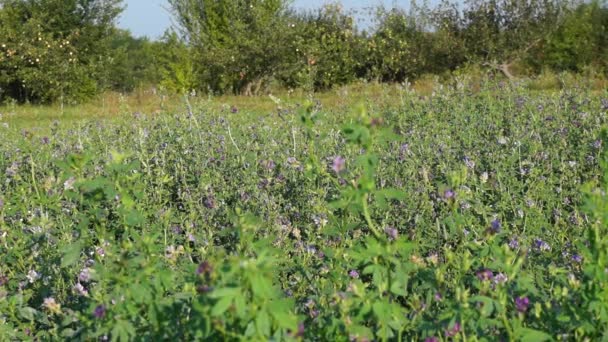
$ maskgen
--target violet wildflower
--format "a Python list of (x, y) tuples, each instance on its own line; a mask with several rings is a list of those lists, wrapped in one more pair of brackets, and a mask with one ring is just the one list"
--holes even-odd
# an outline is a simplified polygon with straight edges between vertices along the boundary
[(203, 274), (207, 275), (213, 272), (213, 266), (207, 261), (203, 261), (205, 262), (200, 263), (197, 269), (196, 274), (199, 275)]
[(527, 297), (516, 297), (515, 300), (514, 300), (517, 311), (521, 313), (525, 313), (528, 310), (529, 306), (529, 298)]
[(496, 234), (500, 233), (502, 225), (499, 219), (497, 218), (491, 222), (489, 229), (488, 227), (488, 232), (491, 234)]
[(598, 139), (593, 142), (593, 148), (598, 149), (600, 149), (602, 145), (602, 140), (600, 139)]
[(345, 170), (345, 164), (346, 160), (340, 156), (336, 156), (333, 160), (332, 164), (332, 168), (335, 173), (338, 174)]
[(571, 258), (573, 262), (578, 263), (582, 263), (583, 259), (581, 255), (577, 254), (572, 255), (572, 258)]
[(444, 199), (449, 200), (454, 198), (455, 197), (455, 193), (452, 189), (448, 189), (446, 190), (445, 190), (443, 195)]
[(85, 268), (80, 272), (78, 277), (79, 281), (86, 283), (90, 281), (91, 277), (91, 273), (89, 268)]
[(435, 337), (428, 337), (423, 341), (428, 342), (440, 342), (439, 338)]
[(359, 278), (359, 274), (356, 270), (352, 270), (349, 272), (349, 276), (354, 279), (358, 279)]
[(182, 230), (181, 226), (177, 225), (173, 225), (171, 228), (171, 230), (173, 233), (178, 235), (182, 233), (183, 232), (183, 228)]
[(97, 247), (96, 250), (96, 254), (101, 257), (104, 257), (105, 256), (105, 252), (104, 248), (100, 247)]
[(78, 295), (85, 297), (88, 296), (88, 292), (84, 286), (80, 283), (77, 283), (77, 284), (73, 286), (73, 292), (77, 294)]
[(495, 275), (493, 281), (495, 285), (498, 284), (504, 284), (508, 281), (508, 277), (503, 273), (499, 273)]
[(463, 159), (466, 166), (471, 169), (475, 168), (475, 162), (469, 158), (465, 156), (464, 159)]
[(388, 227), (384, 229), (385, 233), (386, 233), (390, 240), (396, 240), (398, 236), (398, 231), (396, 228), (392, 227)]
[(434, 299), (439, 302), (443, 300), (443, 298), (440, 292), (436, 292), (434, 296)]
[(515, 237), (513, 237), (509, 242), (508, 246), (512, 249), (518, 249), (519, 247), (519, 242), (517, 238)]
[(541, 239), (537, 239), (539, 238), (535, 239), (534, 244), (535, 248), (540, 251), (550, 251), (551, 249), (550, 245), (546, 242)]
[(494, 276), (492, 271), (488, 269), (484, 269), (477, 272), (476, 275), (479, 280), (483, 282), (484, 281), (488, 281), (492, 280)]
[(293, 334), (293, 337), (300, 338), (298, 337), (303, 337), (305, 332), (305, 328), (304, 323), (300, 323), (299, 322), (297, 331)]
[(460, 331), (461, 330), (461, 326), (459, 322), (455, 322), (451, 329), (450, 328), (446, 329), (445, 333), (446, 337), (453, 337), (457, 335)]
[(238, 108), (236, 106), (232, 106), (231, 109), (231, 113), (236, 114), (238, 112)]
[(100, 305), (98, 305), (94, 310), (93, 314), (95, 318), (100, 319), (104, 318), (106, 314), (106, 306), (102, 304)]
[(261, 164), (263, 168), (269, 171), (272, 171), (276, 166), (275, 162), (272, 160), (264, 160), (266, 161), (262, 161)]
[(216, 209), (216, 207), (217, 207), (215, 198), (212, 193), (211, 195), (206, 196), (203, 203), (206, 208), (211, 209)]

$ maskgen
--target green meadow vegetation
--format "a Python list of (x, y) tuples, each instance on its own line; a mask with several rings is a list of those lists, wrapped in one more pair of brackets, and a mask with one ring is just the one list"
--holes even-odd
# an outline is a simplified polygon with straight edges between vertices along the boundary
[(375, 8), (376, 27), (357, 29), (353, 15), (334, 5), (310, 13), (297, 12), (282, 1), (169, 0), (177, 26), (159, 42), (136, 38), (114, 27), (121, 1), (0, 0), (0, 223), (0, 341), (182, 341), (592, 341), (608, 339), (608, 94), (606, 90), (606, 4), (599, 2), (535, 1), (468, 1), (459, 7), (445, 2), (434, 8), (414, 6), (409, 10)]

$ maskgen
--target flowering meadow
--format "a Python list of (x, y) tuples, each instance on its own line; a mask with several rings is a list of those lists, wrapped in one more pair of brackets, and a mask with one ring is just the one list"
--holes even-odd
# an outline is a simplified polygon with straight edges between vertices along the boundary
[(113, 120), (57, 121), (46, 131), (24, 130), (0, 121), (0, 340), (225, 341), (507, 341), (602, 340), (608, 338), (608, 161), (606, 153), (607, 98), (577, 86), (554, 93), (535, 93), (520, 86), (490, 83), (475, 93), (465, 87), (445, 88), (425, 97), (404, 90), (389, 106), (363, 102), (339, 109), (326, 109), (318, 100), (277, 102), (277, 110), (260, 113), (229, 105), (222, 110), (210, 110), (205, 101), (190, 100), (181, 112), (159, 114), (137, 113)]

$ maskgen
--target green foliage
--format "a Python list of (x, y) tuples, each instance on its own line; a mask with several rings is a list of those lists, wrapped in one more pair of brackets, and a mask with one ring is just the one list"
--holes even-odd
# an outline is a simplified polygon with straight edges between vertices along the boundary
[(344, 11), (339, 4), (328, 4), (314, 12), (305, 13), (295, 16), (292, 20), (295, 31), (292, 35), (291, 50), (296, 52), (297, 56), (298, 69), (287, 76), (291, 85), (302, 87), (312, 90), (320, 90), (353, 82), (357, 79), (358, 73), (361, 67), (362, 39), (357, 33), (353, 15)]
[(180, 94), (187, 93), (198, 88), (197, 71), (204, 66), (195, 69), (195, 61), (193, 57), (193, 49), (189, 47), (180, 41), (176, 33), (172, 32), (167, 32), (163, 38), (162, 43), (158, 44), (160, 49), (158, 53), (158, 66), (160, 70), (160, 85), (171, 92)]
[(503, 340), (602, 339), (606, 330), (606, 194), (606, 148), (607, 100), (576, 87), (553, 94), (536, 94), (523, 88), (490, 82), (475, 95), (466, 84), (445, 89), (427, 98), (403, 91), (400, 103), (384, 108), (370, 103), (354, 106), (352, 110), (329, 113), (312, 100), (304, 103), (281, 102), (281, 117), (208, 111), (208, 102), (193, 103), (192, 115), (170, 114), (109, 122), (79, 122), (76, 127), (57, 122), (48, 136), (1, 127), (6, 138), (0, 148), (0, 332), (9, 339), (216, 340), (420, 340), (431, 339)]
[(599, 1), (593, 1), (590, 3), (583, 3), (578, 6), (564, 18), (564, 22), (550, 38), (547, 43), (547, 47), (544, 56), (544, 62), (554, 69), (563, 70), (582, 71), (585, 66), (594, 65), (602, 69), (606, 69), (606, 56), (608, 56), (608, 51), (606, 47), (608, 43), (608, 8), (602, 6)]
[(177, 22), (180, 26), (187, 41), (194, 49), (194, 63), (204, 66), (199, 72), (200, 83), (206, 85), (213, 91), (252, 94), (257, 93), (265, 81), (273, 77), (280, 69), (286, 38), (291, 29), (286, 20), (287, 3), (283, 0), (247, 1), (176, 0), (169, 0)]
[(40, 0), (33, 1), (5, 0), (0, 3), (0, 72), (0, 100), (9, 97), (22, 101), (48, 102), (60, 100), (64, 102), (77, 102), (94, 95), (98, 90), (97, 82), (108, 62), (108, 51), (107, 38), (116, 18), (120, 12), (120, 0), (103, 1), (91, 0), (86, 1)]
[(177, 51), (177, 47), (171, 46), (166, 42), (161, 42), (151, 41), (146, 38), (134, 38), (130, 32), (122, 30), (115, 30), (109, 38), (110, 61), (104, 71), (105, 76), (99, 81), (105, 83), (104, 88), (108, 88), (122, 92), (127, 93), (143, 86), (150, 86), (159, 84), (161, 79), (161, 73), (160, 68), (161, 60), (160, 55), (168, 51), (172, 52)]

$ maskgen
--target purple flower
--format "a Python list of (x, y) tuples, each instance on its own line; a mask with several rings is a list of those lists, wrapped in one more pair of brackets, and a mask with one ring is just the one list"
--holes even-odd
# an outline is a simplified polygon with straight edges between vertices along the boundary
[(453, 337), (457, 335), (460, 331), (461, 330), (461, 326), (459, 322), (457, 322), (450, 328), (446, 329), (445, 333), (446, 337)]
[(515, 300), (514, 300), (517, 311), (521, 313), (525, 313), (528, 309), (529, 305), (529, 301), (528, 297), (516, 297)]
[(572, 261), (574, 261), (576, 263), (582, 263), (583, 259), (581, 255), (577, 254), (574, 254), (572, 257)]
[(261, 162), (263, 168), (264, 168), (269, 171), (273, 170), (276, 166), (275, 162), (272, 160), (266, 160)]
[(455, 197), (455, 193), (452, 189), (448, 189), (444, 191), (443, 197), (447, 200), (453, 199)]
[(550, 251), (551, 249), (550, 245), (546, 242), (541, 239), (537, 239), (539, 238), (535, 239), (534, 244), (535, 248), (539, 251)]
[(88, 296), (88, 292), (84, 286), (80, 283), (76, 283), (78, 284), (74, 285), (73, 290), (75, 293), (81, 296)]
[(499, 219), (497, 218), (492, 221), (490, 226), (489, 231), (492, 234), (497, 234), (501, 231), (501, 227), (502, 225)]
[(439, 302), (442, 301), (443, 298), (440, 292), (436, 292), (434, 296), (434, 299)]
[(352, 270), (349, 272), (349, 276), (354, 279), (358, 279), (359, 278), (359, 274), (356, 270)]
[(202, 294), (208, 293), (212, 291), (214, 289), (211, 286), (207, 285), (199, 285), (201, 286), (197, 286), (196, 291), (197, 289), (197, 293)]
[(435, 337), (428, 337), (423, 341), (428, 342), (438, 342), (440, 341), (439, 338)]
[(213, 267), (212, 266), (208, 261), (203, 261), (205, 262), (200, 263), (197, 269), (196, 274), (198, 275), (205, 274), (209, 274), (213, 271)]
[(593, 142), (593, 148), (598, 149), (600, 149), (602, 145), (602, 140), (600, 139), (598, 139)]
[(305, 332), (305, 328), (304, 323), (299, 323), (298, 325), (298, 329), (294, 335), (294, 337), (303, 337)]
[(508, 245), (512, 250), (519, 248), (519, 242), (517, 238), (516, 237), (512, 237)]
[(481, 270), (476, 273), (477, 278), (481, 281), (488, 281), (492, 280), (494, 276), (492, 271), (488, 269), (483, 269), (485, 270)]
[(345, 168), (345, 164), (346, 160), (340, 156), (336, 156), (333, 160), (332, 164), (332, 168), (335, 173), (338, 174), (344, 170)]
[(46, 137), (42, 137), (41, 140), (40, 138), (41, 144), (46, 145), (48, 145), (50, 143), (50, 139), (49, 138), (45, 136)]
[(182, 230), (181, 226), (177, 225), (173, 225), (171, 228), (171, 230), (174, 234), (178, 234), (178, 235), (182, 233), (183, 232), (183, 228)]
[(98, 305), (94, 310), (93, 314), (95, 318), (100, 319), (102, 319), (106, 314), (106, 309), (105, 305), (101, 304), (103, 305)]
[(396, 240), (398, 236), (398, 231), (396, 228), (392, 227), (388, 227), (384, 229), (385, 233), (386, 233), (390, 240)]
[(215, 198), (212, 193), (211, 195), (206, 196), (203, 203), (206, 208), (211, 209), (216, 209), (217, 205), (216, 204)]
[(507, 282), (508, 281), (508, 277), (503, 273), (499, 273), (494, 276), (494, 281), (493, 279), (494, 284), (503, 284)]
[(90, 281), (91, 276), (90, 269), (88, 268), (84, 268), (79, 274), (78, 278), (80, 282), (82, 282), (86, 283)]
[(467, 167), (471, 169), (473, 169), (475, 166), (475, 162), (469, 158), (465, 156), (464, 158), (464, 162)]
[(238, 112), (238, 108), (236, 106), (232, 106), (231, 109), (231, 113), (236, 114)]

